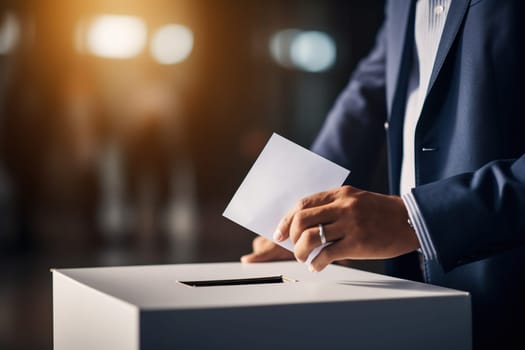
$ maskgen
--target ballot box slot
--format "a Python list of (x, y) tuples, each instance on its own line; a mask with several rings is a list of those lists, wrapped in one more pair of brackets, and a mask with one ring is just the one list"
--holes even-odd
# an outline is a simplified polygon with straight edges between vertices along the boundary
[(282, 275), (280, 276), (270, 276), (266, 277), (246, 278), (233, 279), (213, 280), (186, 281), (176, 281), (190, 287), (200, 287), (223, 286), (236, 286), (241, 285), (264, 284), (274, 284), (292, 282), (297, 282), (297, 280), (292, 279)]

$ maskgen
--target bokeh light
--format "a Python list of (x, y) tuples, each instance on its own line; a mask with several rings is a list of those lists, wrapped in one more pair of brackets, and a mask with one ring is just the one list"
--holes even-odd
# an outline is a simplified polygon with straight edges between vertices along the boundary
[(290, 68), (294, 68), (290, 55), (290, 49), (293, 42), (301, 32), (301, 30), (295, 29), (286, 29), (280, 31), (276, 33), (271, 37), (269, 46), (271, 55), (274, 60), (280, 65), (284, 67)]
[(138, 17), (122, 15), (98, 15), (87, 25), (86, 42), (86, 47), (89, 52), (96, 56), (110, 58), (122, 59), (135, 57), (143, 50), (146, 44), (147, 36), (147, 28), (144, 22)]
[(159, 28), (153, 35), (151, 41), (150, 50), (151, 54), (156, 61), (161, 64), (175, 64), (184, 61), (192, 52), (194, 39), (192, 31), (183, 25), (171, 24)]
[(285, 29), (274, 34), (270, 40), (270, 52), (274, 60), (282, 66), (289, 68), (293, 68), (309, 72), (322, 72), (328, 70), (334, 65), (336, 58), (336, 45), (331, 36), (326, 33), (319, 31), (304, 31), (297, 29)]
[(317, 31), (306, 31), (301, 33), (300, 33), (292, 43), (290, 49), (292, 62), (298, 67), (310, 72), (319, 72), (324, 71), (333, 66), (336, 56), (336, 47), (334, 41), (328, 34)]

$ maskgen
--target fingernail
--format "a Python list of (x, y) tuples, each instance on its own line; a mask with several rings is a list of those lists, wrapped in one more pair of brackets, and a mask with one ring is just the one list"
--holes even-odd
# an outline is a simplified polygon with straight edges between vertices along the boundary
[(311, 263), (308, 268), (310, 272), (317, 272)]
[(279, 242), (283, 239), (283, 235), (281, 231), (278, 229), (274, 232), (273, 236), (274, 240), (278, 242)]

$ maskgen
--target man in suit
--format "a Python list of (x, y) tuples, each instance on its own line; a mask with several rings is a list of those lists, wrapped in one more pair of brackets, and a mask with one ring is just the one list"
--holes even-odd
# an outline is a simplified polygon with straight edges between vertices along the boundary
[[(384, 22), (372, 51), (362, 60), (328, 116), (312, 147), (313, 151), (352, 170), (347, 186), (304, 198), (283, 218), (273, 238), (278, 241), (290, 238), (295, 243), (294, 256), (302, 262), (320, 242), (319, 224), (323, 224), (325, 240), (334, 242), (322, 251), (311, 264), (311, 271), (320, 271), (329, 263), (346, 259), (385, 259), (388, 274), (471, 292), (474, 349), (504, 348), (513, 341), (521, 342), (519, 330), (525, 308), (525, 99), (519, 91), (524, 79), (523, 2), (518, 0), (409, 0), (386, 2)], [(373, 169), (386, 142), (388, 152), (390, 196), (367, 191)], [(252, 262), (291, 258), (290, 254), (272, 242), (257, 237), (251, 254), (242, 257), (243, 262)]]

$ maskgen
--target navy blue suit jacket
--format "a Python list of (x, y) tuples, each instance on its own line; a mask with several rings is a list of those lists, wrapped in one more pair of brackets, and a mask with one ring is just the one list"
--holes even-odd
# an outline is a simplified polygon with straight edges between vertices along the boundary
[[(426, 282), (471, 292), (472, 297), (474, 342), (475, 348), (490, 347), (518, 336), (518, 325), (524, 324), (525, 310), (525, 97), (520, 91), (524, 82), (524, 71), (523, 2), (519, 0), (452, 0), (415, 136), (416, 186), (413, 193), (437, 252), (438, 260), (426, 262)], [(407, 84), (414, 47), (414, 2), (397, 0), (386, 3), (385, 20), (373, 49), (359, 64), (346, 88), (340, 95), (312, 147), (314, 151), (352, 170), (348, 183), (359, 188), (368, 188), (375, 164), (386, 142), (388, 152), (390, 188), (392, 193), (398, 193), (402, 156), (402, 133)], [(417, 279), (418, 263), (414, 253), (387, 261), (387, 271), (396, 276)]]

